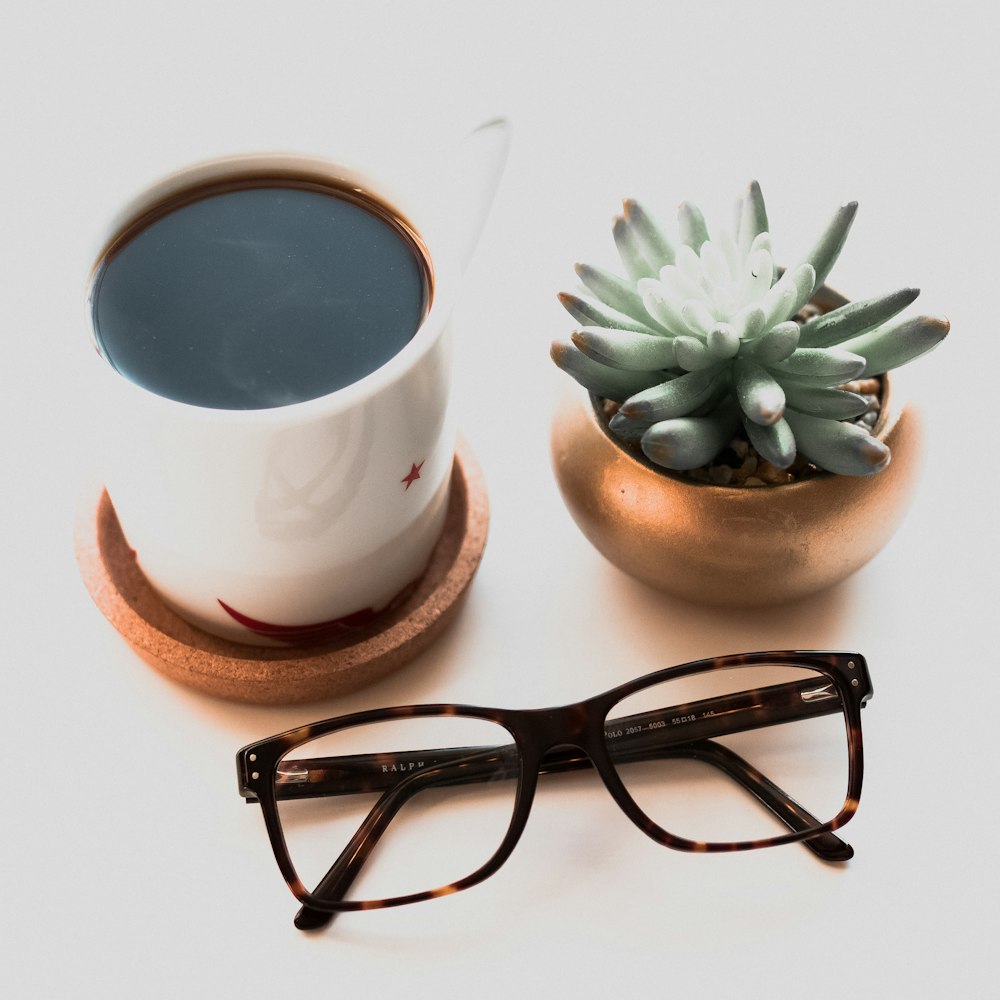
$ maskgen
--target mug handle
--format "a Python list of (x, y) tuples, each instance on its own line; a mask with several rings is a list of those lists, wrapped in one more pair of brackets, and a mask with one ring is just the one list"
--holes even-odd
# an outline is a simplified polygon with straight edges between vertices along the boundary
[(468, 133), (460, 143), (455, 154), (454, 186), (450, 196), (456, 221), (455, 243), (460, 268), (464, 272), (472, 257), (486, 223), (506, 162), (510, 145), (511, 127), (509, 120), (503, 117), (497, 117), (486, 121)]

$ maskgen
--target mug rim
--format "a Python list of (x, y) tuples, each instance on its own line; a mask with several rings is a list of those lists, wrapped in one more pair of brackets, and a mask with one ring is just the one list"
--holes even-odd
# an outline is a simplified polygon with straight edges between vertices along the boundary
[[(98, 363), (128, 395), (146, 400), (145, 405), (216, 423), (221, 420), (239, 423), (297, 421), (334, 414), (350, 408), (374, 396), (406, 375), (437, 344), (450, 318), (457, 281), (457, 262), (439, 227), (416, 211), (399, 207), (405, 201), (384, 178), (336, 160), (309, 154), (289, 152), (250, 152), (219, 156), (186, 165), (145, 186), (122, 206), (106, 227), (98, 253), (94, 256), (86, 282), (87, 328), (90, 345), (97, 355)], [(273, 407), (235, 409), (200, 405), (163, 396), (137, 383), (114, 368), (99, 349), (93, 320), (92, 299), (98, 270), (106, 254), (133, 223), (161, 203), (189, 189), (219, 181), (255, 175), (265, 170), (329, 181), (378, 201), (409, 229), (427, 257), (431, 285), (430, 306), (413, 336), (399, 351), (379, 367), (354, 382), (317, 397)]]

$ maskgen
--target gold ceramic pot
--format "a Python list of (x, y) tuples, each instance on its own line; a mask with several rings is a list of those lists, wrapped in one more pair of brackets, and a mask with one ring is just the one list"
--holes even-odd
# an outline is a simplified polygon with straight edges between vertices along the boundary
[(726, 606), (760, 606), (793, 600), (837, 583), (867, 563), (891, 538), (909, 505), (919, 466), (920, 430), (918, 414), (910, 407), (894, 408), (889, 377), (885, 377), (880, 418), (872, 432), (892, 450), (891, 464), (879, 474), (859, 478), (826, 473), (792, 484), (762, 487), (733, 487), (702, 484), (669, 472), (624, 449), (611, 435), (595, 401), (581, 394), (566, 397), (555, 417), (551, 440), (554, 469), (562, 495), (576, 523), (597, 549), (622, 570), (658, 589), (693, 601)]

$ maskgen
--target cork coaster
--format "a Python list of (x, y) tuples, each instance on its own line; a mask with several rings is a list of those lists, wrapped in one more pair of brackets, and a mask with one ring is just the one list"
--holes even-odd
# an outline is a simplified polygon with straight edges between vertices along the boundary
[(145, 661), (172, 679), (204, 693), (233, 701), (261, 704), (290, 704), (322, 699), (352, 691), (397, 670), (426, 648), (454, 617), (478, 567), (485, 544), (489, 517), (487, 492), (480, 468), (466, 443), (460, 439), (453, 466), (450, 499), (444, 530), (425, 573), (407, 599), (369, 626), (325, 644), (305, 648), (249, 646), (216, 637), (186, 622), (162, 602), (141, 572), (122, 532), (107, 491), (87, 507), (76, 528), (76, 555), (85, 586), (102, 613)]

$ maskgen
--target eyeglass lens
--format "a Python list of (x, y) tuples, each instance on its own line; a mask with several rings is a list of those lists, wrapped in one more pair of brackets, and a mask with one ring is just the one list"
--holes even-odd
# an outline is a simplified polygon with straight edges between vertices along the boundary
[(652, 685), (627, 697), (613, 707), (605, 724), (605, 740), (612, 762), (628, 793), (651, 821), (677, 837), (712, 844), (765, 840), (827, 823), (839, 814), (847, 798), (849, 774), (848, 732), (839, 693), (832, 681), (817, 671), (801, 667), (757, 665), (698, 673)]
[[(433, 890), (470, 876), (490, 860), (503, 841), (512, 818), (520, 770), (519, 757), (510, 732), (494, 722), (457, 716), (388, 719), (327, 734), (294, 749), (279, 763), (276, 778), (279, 818), (291, 861), (301, 881), (313, 892), (327, 878), (322, 895), (349, 901), (388, 898)], [(349, 885), (330, 886), (330, 882), (349, 872)], [(360, 865), (354, 857), (359, 851), (368, 855)], [(305, 785), (314, 797), (302, 798)]]

